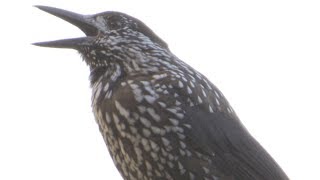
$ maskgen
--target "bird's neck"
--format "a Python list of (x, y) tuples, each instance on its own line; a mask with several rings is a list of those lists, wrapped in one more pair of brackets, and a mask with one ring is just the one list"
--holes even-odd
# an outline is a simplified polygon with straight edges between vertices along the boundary
[(120, 66), (116, 64), (113, 64), (109, 66), (91, 67), (90, 68), (90, 79), (91, 85), (92, 85), (102, 80), (102, 79), (113, 82), (119, 81), (117, 80), (125, 75), (125, 73)]
[(122, 78), (126, 76), (124, 71), (123, 71), (119, 65), (112, 65), (110, 66), (90, 67), (91, 72), (90, 73), (90, 81), (92, 89), (93, 96), (92, 97), (92, 103), (93, 107), (95, 107), (97, 103), (102, 102), (100, 101), (104, 98), (110, 98), (112, 94), (113, 89), (118, 85)]

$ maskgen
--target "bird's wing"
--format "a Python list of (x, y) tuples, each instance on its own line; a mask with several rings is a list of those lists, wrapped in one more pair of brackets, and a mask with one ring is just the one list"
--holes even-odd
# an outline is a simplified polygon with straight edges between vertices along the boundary
[[(205, 171), (214, 173), (210, 177), (216, 177), (220, 180), (288, 180), (288, 178), (282, 170), (273, 159), (253, 137), (249, 133), (242, 124), (234, 112), (231, 111), (227, 101), (220, 92), (212, 85), (211, 89), (205, 88), (207, 98), (201, 97), (201, 103), (196, 100), (200, 97), (189, 93), (185, 88), (181, 88), (177, 83), (162, 96), (153, 107), (157, 112), (161, 113), (161, 117), (170, 117), (173, 113), (166, 110), (169, 107), (174, 107), (177, 100), (183, 103), (179, 106), (183, 106), (184, 115), (178, 124), (185, 124), (190, 128), (184, 128), (184, 134), (186, 137), (184, 141), (187, 147), (193, 151), (193, 153), (198, 155), (188, 157), (184, 156), (182, 161), (188, 170), (192, 170), (197, 177), (201, 177), (203, 169), (208, 167)], [(126, 109), (133, 112), (138, 112), (136, 104), (126, 103), (135, 101), (135, 96), (129, 85), (115, 91), (113, 98), (116, 100)], [(147, 97), (151, 94), (142, 94), (148, 92), (144, 90), (138, 93), (142, 99), (142, 103), (146, 103)], [(217, 96), (216, 92), (220, 93), (219, 100), (219, 105), (212, 104)], [(167, 106), (163, 109), (158, 102), (165, 102)], [(156, 86), (151, 86), (148, 88), (155, 88), (151, 90), (156, 92)], [(199, 90), (204, 90), (195, 86), (194, 91)], [(212, 111), (207, 107), (211, 103)], [(141, 84), (143, 81), (145, 77), (141, 77)], [(191, 106), (189, 102), (194, 102)], [(103, 107), (107, 110), (109, 107)], [(202, 93), (194, 93), (198, 95)], [(172, 135), (169, 139), (174, 137)]]
[[(207, 109), (200, 105), (195, 105), (197, 106), (189, 107), (186, 111), (187, 113), (186, 120), (191, 126), (191, 132), (186, 134), (189, 135), (193, 145), (199, 149), (199, 147), (208, 154), (212, 154), (212, 162), (222, 174), (224, 174), (232, 179), (239, 180), (287, 180), (288, 178), (282, 170), (269, 154), (264, 149), (249, 133), (241, 123), (235, 114), (229, 113), (222, 109), (228, 107), (219, 107), (223, 110), (212, 113), (207, 110)], [(211, 102), (213, 99), (209, 99)]]

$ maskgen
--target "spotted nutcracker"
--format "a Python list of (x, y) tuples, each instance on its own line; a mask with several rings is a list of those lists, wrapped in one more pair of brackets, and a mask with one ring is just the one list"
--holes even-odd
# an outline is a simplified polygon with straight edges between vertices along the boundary
[(169, 49), (166, 43), (141, 21), (123, 13), (110, 11), (91, 15), (82, 15), (64, 10), (45, 6), (36, 6), (40, 9), (65, 20), (81, 29), (87, 35), (84, 37), (37, 43), (35, 45), (47, 47), (62, 48), (70, 48), (79, 51), (90, 70), (90, 79), (92, 90), (92, 102), (93, 112), (111, 156), (117, 168), (125, 180), (288, 180), (287, 176), (275, 161), (249, 133), (239, 120), (236, 114), (220, 91), (203, 75), (174, 55)]

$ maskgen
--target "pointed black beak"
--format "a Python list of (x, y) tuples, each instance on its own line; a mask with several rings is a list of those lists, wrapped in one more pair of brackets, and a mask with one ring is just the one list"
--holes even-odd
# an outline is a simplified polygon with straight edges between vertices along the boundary
[[(74, 25), (80, 29), (88, 36), (96, 36), (98, 33), (98, 29), (94, 26), (90, 17), (88, 16), (83, 15), (60, 9), (46, 6), (34, 6), (44, 11), (62, 19)], [(82, 38), (78, 38), (68, 39), (53, 41), (34, 43), (34, 45), (46, 47), (61, 48), (70, 48), (77, 49), (77, 47), (82, 45), (87, 42), (85, 41), (93, 38), (85, 37), (84, 37)]]

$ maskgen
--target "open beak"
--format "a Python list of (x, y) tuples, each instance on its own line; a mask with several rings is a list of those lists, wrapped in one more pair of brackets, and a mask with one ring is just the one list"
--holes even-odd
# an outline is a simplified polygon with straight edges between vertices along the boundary
[(52, 41), (33, 43), (33, 45), (41, 46), (43, 47), (64, 48), (68, 48), (77, 49), (78, 47), (87, 43), (94, 37), (91, 36), (96, 36), (98, 33), (98, 29), (94, 26), (90, 17), (88, 16), (83, 15), (60, 9), (46, 6), (34, 6), (44, 11), (62, 19), (74, 25), (83, 31), (87, 36), (88, 37), (86, 37), (67, 39)]

